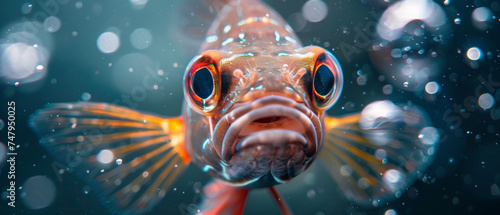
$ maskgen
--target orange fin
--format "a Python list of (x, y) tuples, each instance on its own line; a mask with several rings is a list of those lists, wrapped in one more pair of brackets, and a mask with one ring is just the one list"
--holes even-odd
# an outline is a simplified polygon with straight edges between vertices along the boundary
[(103, 103), (78, 102), (47, 105), (44, 109), (38, 110), (30, 119), (30, 125), (40, 138), (40, 142), (55, 159), (85, 181), (91, 187), (90, 192), (96, 194), (111, 213), (128, 214), (144, 213), (148, 211), (159, 202), (177, 177), (188, 164), (190, 159), (184, 148), (184, 125), (181, 117), (173, 118), (163, 118), (145, 114), (125, 108)]
[(215, 180), (204, 187), (203, 191), (205, 198), (202, 203), (200, 209), (200, 214), (207, 215), (233, 215), (242, 214), (247, 198), (249, 191), (247, 188), (235, 187), (228, 185), (223, 182), (219, 180)]
[(362, 204), (380, 205), (386, 200), (397, 197), (420, 176), (432, 160), (438, 145), (439, 135), (436, 129), (430, 125), (424, 112), (418, 108), (410, 106), (399, 107), (388, 101), (378, 101), (370, 104), (360, 113), (337, 118), (325, 117), (325, 140), (323, 152), (320, 157), (322, 162), (343, 191), (348, 197)]

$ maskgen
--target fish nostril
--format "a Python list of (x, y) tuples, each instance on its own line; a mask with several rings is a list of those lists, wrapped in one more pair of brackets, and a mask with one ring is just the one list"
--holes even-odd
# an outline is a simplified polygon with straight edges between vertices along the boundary
[(270, 123), (275, 122), (283, 118), (283, 117), (276, 116), (272, 116), (270, 117), (266, 117), (260, 118), (258, 119), (253, 121), (253, 122), (260, 123)]

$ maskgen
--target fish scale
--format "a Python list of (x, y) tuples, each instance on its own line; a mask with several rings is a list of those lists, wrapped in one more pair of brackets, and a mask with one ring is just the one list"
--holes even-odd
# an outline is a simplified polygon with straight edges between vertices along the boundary
[(209, 49), (219, 50), (223, 50), (237, 54), (252, 52), (259, 53), (266, 51), (279, 49), (282, 52), (292, 52), (296, 49), (302, 47), (300, 41), (291, 28), (274, 10), (258, 1), (251, 0), (249, 1), (233, 1), (221, 9), (216, 20), (212, 24), (207, 33), (207, 38), (211, 38), (201, 46), (200, 51), (211, 50)]

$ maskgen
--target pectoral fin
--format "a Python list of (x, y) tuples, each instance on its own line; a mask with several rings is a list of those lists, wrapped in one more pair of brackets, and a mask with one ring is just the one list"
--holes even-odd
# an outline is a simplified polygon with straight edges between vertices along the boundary
[(345, 116), (340, 118), (326, 117), (325, 122), (325, 136), (324, 149), (320, 157), (322, 162), (345, 194), (351, 199), (355, 200), (359, 203), (378, 205), (389, 199), (400, 196), (402, 192), (420, 176), (428, 165), (432, 161), (439, 137), (437, 130), (428, 124), (426, 113), (417, 108), (407, 106), (401, 108), (388, 101), (378, 101), (367, 106), (362, 113)]
[(145, 114), (125, 108), (103, 103), (80, 102), (80, 103), (51, 104), (31, 115), (30, 124), (40, 138), (40, 142), (55, 159), (75, 174), (82, 178), (90, 187), (90, 192), (97, 195), (110, 212), (122, 214), (135, 214), (147, 212), (162, 199), (170, 186), (188, 163), (190, 159), (184, 148), (184, 128), (182, 118), (163, 118)]

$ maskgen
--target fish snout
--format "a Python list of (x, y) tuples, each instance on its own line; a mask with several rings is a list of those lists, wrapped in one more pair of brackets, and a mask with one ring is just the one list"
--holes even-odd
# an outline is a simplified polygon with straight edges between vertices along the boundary
[[(282, 96), (270, 95), (237, 107), (226, 114), (217, 124), (214, 141), (215, 150), (223, 161), (229, 164), (227, 168), (236, 168), (232, 171), (228, 170), (227, 173), (238, 171), (235, 175), (245, 175), (239, 170), (243, 169), (237, 165), (248, 163), (259, 167), (269, 167), (276, 180), (280, 178), (286, 179), (294, 176), (300, 172), (306, 165), (316, 154), (319, 148), (322, 137), (321, 132), (321, 125), (318, 116), (303, 104), (297, 102), (292, 99)], [(252, 173), (257, 174), (248, 168), (242, 168)]]

